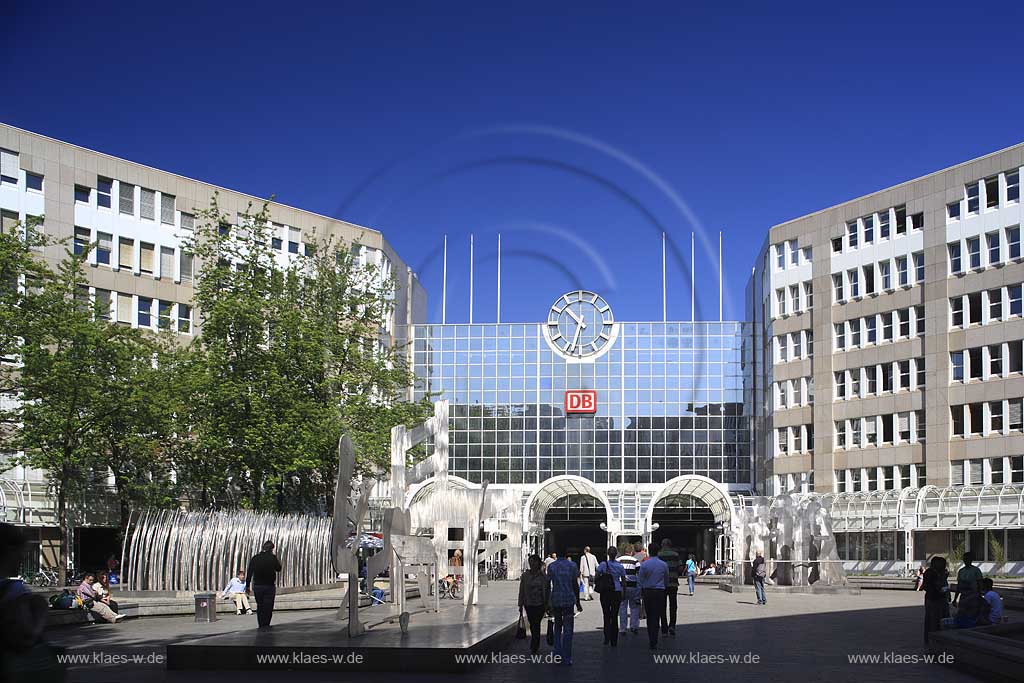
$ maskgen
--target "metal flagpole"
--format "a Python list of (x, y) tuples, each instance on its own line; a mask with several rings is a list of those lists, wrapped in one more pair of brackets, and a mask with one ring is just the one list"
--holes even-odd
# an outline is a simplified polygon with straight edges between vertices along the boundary
[(471, 232), (470, 239), (470, 258), (469, 281), (469, 324), (473, 324), (473, 257), (474, 259), (473, 250), (474, 245), (473, 236)]
[(719, 231), (719, 300), (719, 322), (723, 321), (723, 271), (722, 248), (722, 231)]
[(663, 322), (667, 321), (666, 287), (666, 235), (664, 231), (662, 234), (662, 256), (661, 260), (662, 278), (662, 294)]
[(502, 234), (500, 231), (498, 234), (498, 323), (501, 324), (502, 320)]
[(695, 280), (694, 275), (695, 271), (694, 248), (694, 233), (691, 231), (691, 264), (690, 268), (691, 272), (691, 322), (695, 322)]
[(446, 324), (446, 303), (447, 281), (447, 236), (445, 233), (443, 243), (443, 270), (442, 293), (442, 324)]

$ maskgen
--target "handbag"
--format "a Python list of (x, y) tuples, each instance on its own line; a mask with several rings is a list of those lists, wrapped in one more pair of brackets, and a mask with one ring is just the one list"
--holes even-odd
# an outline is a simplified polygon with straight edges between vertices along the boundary
[(522, 640), (526, 638), (526, 621), (524, 616), (520, 615), (516, 632), (515, 637), (518, 640)]
[(553, 646), (555, 641), (554, 632), (554, 620), (550, 618), (547, 622), (546, 642), (549, 646)]
[(594, 585), (594, 589), (597, 593), (602, 594), (607, 592), (611, 592), (615, 590), (615, 583), (614, 578), (609, 572), (604, 572), (597, 574)]

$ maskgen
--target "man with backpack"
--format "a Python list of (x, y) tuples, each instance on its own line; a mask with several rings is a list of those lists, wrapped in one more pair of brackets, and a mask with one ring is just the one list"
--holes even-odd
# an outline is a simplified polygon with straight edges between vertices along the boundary
[(757, 550), (755, 559), (751, 564), (753, 576), (754, 587), (758, 605), (766, 605), (766, 599), (764, 582), (767, 575), (766, 564), (764, 559), (762, 550)]

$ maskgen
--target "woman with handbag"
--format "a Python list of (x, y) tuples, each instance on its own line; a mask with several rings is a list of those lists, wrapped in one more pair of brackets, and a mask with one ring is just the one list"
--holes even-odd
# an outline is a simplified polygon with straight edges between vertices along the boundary
[(529, 623), (531, 638), (531, 653), (537, 654), (540, 646), (541, 630), (541, 623), (549, 600), (550, 588), (548, 578), (543, 571), (541, 558), (535, 554), (531, 554), (528, 559), (529, 569), (521, 575), (519, 590), (520, 629), (525, 630), (522, 622), (524, 613)]
[(619, 612), (619, 606), (624, 593), (626, 577), (626, 571), (624, 565), (617, 561), (617, 548), (609, 547), (606, 552), (606, 560), (600, 563), (596, 570), (595, 589), (599, 594), (603, 617), (604, 645), (617, 646), (619, 632), (616, 623), (616, 618)]

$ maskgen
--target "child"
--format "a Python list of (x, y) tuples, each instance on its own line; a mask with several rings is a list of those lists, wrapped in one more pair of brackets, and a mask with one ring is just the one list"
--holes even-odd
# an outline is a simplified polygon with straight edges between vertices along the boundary
[(986, 578), (981, 581), (984, 602), (982, 606), (981, 614), (978, 620), (978, 625), (988, 625), (1001, 623), (1003, 614), (1003, 603), (1001, 597), (993, 590), (993, 582), (991, 578)]

